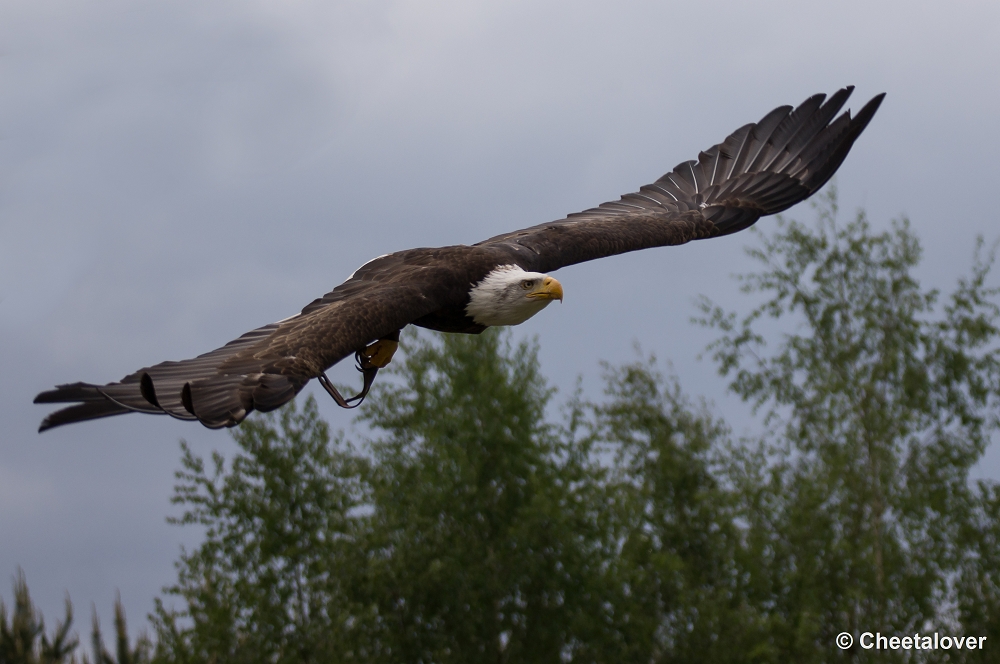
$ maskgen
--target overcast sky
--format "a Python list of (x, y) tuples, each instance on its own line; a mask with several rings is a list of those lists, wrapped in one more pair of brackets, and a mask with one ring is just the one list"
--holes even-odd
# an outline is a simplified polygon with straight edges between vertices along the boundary
[[(172, 565), (182, 544), (196, 545), (199, 533), (165, 524), (182, 436), (200, 453), (232, 449), (228, 433), (162, 417), (131, 415), (35, 433), (48, 408), (30, 404), (35, 394), (61, 382), (112, 382), (144, 365), (203, 353), (257, 326), (289, 316), (376, 255), (416, 246), (471, 243), (502, 232), (562, 217), (636, 189), (778, 105), (854, 83), (853, 110), (883, 90), (889, 97), (840, 170), (838, 180), (844, 213), (865, 205), (877, 229), (906, 214), (926, 247), (921, 282), (948, 290), (968, 267), (976, 234), (1000, 237), (995, 201), (1000, 171), (1000, 2), (978, 2), (631, 2), (547, 1), (147, 2), (7, 0), (0, 5), (0, 353), (0, 595), (10, 602), (10, 578), (21, 565), (35, 598), (53, 625), (68, 590), (85, 636), (91, 602), (96, 602), (108, 630), (116, 587), (134, 626), (142, 624), (161, 588), (176, 579)], [(596, 395), (601, 361), (631, 361), (634, 341), (672, 363), (688, 393), (708, 397), (739, 433), (751, 424), (709, 361), (696, 360), (711, 336), (689, 323), (699, 293), (731, 308), (745, 304), (731, 275), (753, 267), (742, 251), (751, 239), (747, 234), (621, 256), (558, 271), (567, 297), (516, 330), (539, 339), (544, 373), (566, 394), (579, 373)], [(350, 428), (351, 417), (323, 396), (321, 410), (336, 428)], [(991, 452), (978, 473), (1000, 479), (1000, 456)], [(810, 221), (807, 204), (789, 214)]]

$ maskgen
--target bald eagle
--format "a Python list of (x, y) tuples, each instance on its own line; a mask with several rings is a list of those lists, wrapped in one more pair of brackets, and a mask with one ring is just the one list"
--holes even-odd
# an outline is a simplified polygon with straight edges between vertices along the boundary
[[(398, 344), (400, 330), (409, 324), (444, 332), (476, 334), (491, 326), (518, 325), (563, 296), (562, 285), (547, 273), (569, 265), (641, 249), (673, 245), (731, 234), (751, 226), (762, 216), (778, 213), (814, 194), (834, 174), (879, 107), (885, 93), (872, 98), (853, 119), (849, 111), (837, 115), (853, 90), (850, 86), (831, 95), (813, 95), (796, 108), (782, 106), (733, 132), (729, 137), (636, 192), (560, 220), (493, 237), (475, 245), (412, 249), (381, 256), (362, 265), (343, 283), (287, 319), (255, 329), (217, 349), (189, 360), (161, 362), (105, 385), (77, 382), (38, 394), (34, 403), (74, 403), (45, 417), (39, 431), (70, 423), (133, 412), (165, 414), (184, 420), (197, 420), (208, 428), (235, 427), (253, 410), (270, 411), (288, 402), (314, 377), (343, 408), (358, 405), (367, 393), (379, 369), (388, 364)], [(332, 386), (324, 371), (353, 353), (365, 384), (359, 395), (346, 399)]]

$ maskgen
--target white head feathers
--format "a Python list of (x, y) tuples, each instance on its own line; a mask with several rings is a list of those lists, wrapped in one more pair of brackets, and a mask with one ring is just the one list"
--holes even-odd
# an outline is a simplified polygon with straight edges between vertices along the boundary
[(562, 288), (558, 281), (547, 275), (534, 272), (527, 272), (515, 265), (503, 265), (494, 269), (481, 281), (472, 288), (466, 312), (477, 324), (488, 326), (515, 325), (522, 323), (543, 309), (554, 299), (562, 300)]

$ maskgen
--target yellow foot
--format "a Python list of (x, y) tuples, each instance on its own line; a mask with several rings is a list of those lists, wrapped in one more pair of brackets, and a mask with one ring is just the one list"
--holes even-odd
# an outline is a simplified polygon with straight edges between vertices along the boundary
[(398, 341), (386, 339), (381, 339), (366, 347), (361, 353), (362, 359), (362, 368), (383, 368), (389, 364), (391, 359), (398, 347)]

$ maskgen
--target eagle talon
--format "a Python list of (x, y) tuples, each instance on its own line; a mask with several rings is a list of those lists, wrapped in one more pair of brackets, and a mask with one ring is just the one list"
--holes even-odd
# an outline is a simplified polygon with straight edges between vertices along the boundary
[(363, 402), (371, 387), (378, 371), (377, 367), (367, 369), (363, 369), (364, 377), (364, 383), (362, 391), (358, 394), (352, 397), (348, 398), (343, 397), (326, 375), (325, 372), (318, 377), (319, 383), (328, 393), (340, 407), (347, 409), (355, 408)]
[(367, 346), (364, 350), (360, 351), (356, 354), (359, 368), (362, 370), (374, 368), (383, 368), (389, 364), (394, 354), (398, 347), (398, 339), (382, 338)]
[(369, 392), (379, 369), (387, 366), (398, 347), (399, 331), (395, 333), (380, 339), (355, 353), (356, 367), (359, 372), (363, 373), (364, 379), (363, 390), (358, 394), (349, 398), (343, 397), (325, 374), (321, 374), (318, 379), (322, 386), (340, 407), (349, 409), (357, 407), (362, 403)]

